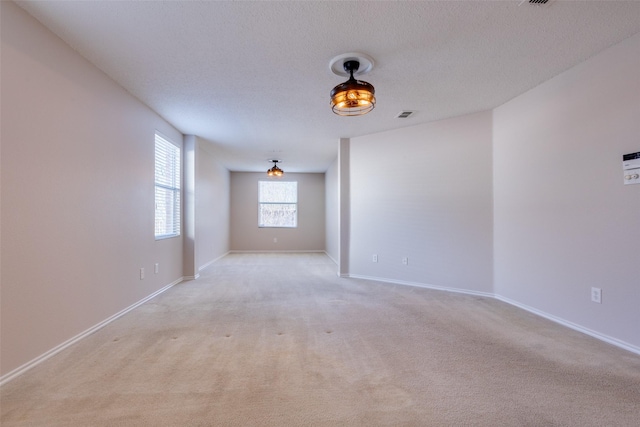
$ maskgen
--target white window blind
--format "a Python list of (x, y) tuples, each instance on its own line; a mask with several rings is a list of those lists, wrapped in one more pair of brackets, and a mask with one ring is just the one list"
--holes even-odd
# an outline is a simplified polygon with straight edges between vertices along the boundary
[(297, 181), (259, 181), (259, 202), (258, 223), (259, 227), (272, 227), (293, 228), (297, 227)]
[(180, 149), (168, 140), (156, 133), (155, 138), (155, 235), (156, 239), (166, 238), (180, 235), (180, 213), (181, 209), (180, 196), (181, 175), (180, 168)]

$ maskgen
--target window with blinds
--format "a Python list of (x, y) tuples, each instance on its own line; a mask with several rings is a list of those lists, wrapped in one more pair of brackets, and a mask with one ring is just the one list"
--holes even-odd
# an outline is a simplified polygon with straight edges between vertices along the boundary
[(180, 235), (180, 194), (181, 174), (180, 167), (181, 163), (180, 158), (180, 148), (178, 147), (162, 136), (156, 133), (155, 138), (155, 238), (158, 239), (168, 238)]
[(259, 218), (258, 223), (259, 227), (270, 227), (293, 228), (297, 227), (297, 181), (259, 181), (259, 210), (258, 214)]

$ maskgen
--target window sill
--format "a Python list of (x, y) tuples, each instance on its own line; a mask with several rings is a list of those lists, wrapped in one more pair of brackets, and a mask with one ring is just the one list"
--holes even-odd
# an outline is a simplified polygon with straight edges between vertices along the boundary
[(170, 234), (172, 235), (167, 235), (155, 236), (155, 240), (164, 240), (173, 238), (178, 237), (180, 237), (180, 234)]

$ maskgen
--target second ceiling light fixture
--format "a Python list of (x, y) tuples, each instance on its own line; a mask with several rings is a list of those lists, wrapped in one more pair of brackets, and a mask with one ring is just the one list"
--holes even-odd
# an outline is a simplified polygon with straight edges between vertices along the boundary
[(273, 167), (269, 169), (268, 168), (267, 175), (270, 176), (280, 177), (284, 174), (283, 170), (278, 167), (277, 164), (281, 160), (274, 159), (270, 160), (269, 161), (274, 163)]

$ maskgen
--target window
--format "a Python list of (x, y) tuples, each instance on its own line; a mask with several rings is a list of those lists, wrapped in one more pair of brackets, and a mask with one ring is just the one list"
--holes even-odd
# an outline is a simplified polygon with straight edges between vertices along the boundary
[(297, 227), (297, 182), (293, 181), (259, 181), (259, 227), (272, 227), (293, 228)]
[(180, 169), (180, 148), (176, 146), (167, 139), (156, 133), (155, 138), (155, 235), (156, 239), (168, 238), (180, 235), (180, 180), (181, 176)]

